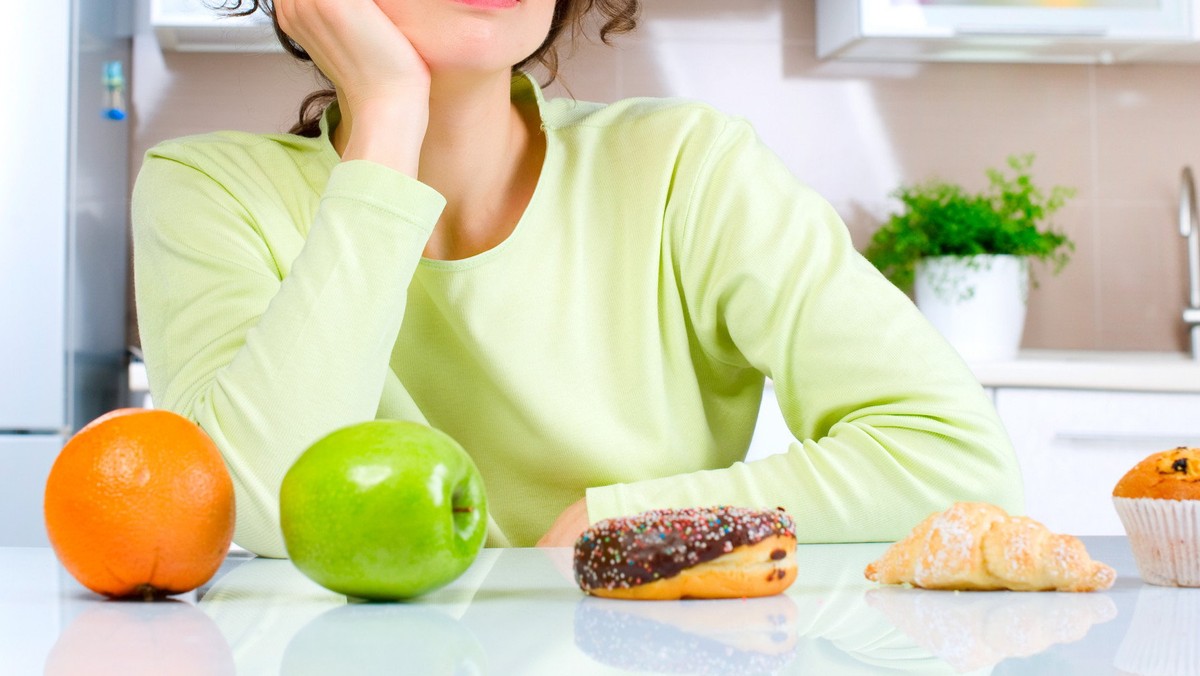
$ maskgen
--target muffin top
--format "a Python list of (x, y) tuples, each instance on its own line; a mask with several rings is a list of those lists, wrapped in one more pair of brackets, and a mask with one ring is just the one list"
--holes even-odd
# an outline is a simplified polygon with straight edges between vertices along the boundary
[(1200, 500), (1200, 448), (1181, 447), (1153, 454), (1140, 462), (1125, 474), (1113, 490), (1113, 497), (1132, 498), (1147, 498), (1181, 500)]

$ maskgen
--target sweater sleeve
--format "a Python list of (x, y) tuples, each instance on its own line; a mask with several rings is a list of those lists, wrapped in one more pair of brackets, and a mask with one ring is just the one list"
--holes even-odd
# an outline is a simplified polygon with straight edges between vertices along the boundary
[[(236, 542), (258, 555), (286, 556), (278, 521), (278, 491), (284, 474), (298, 455), (313, 442), (337, 428), (376, 417), (390, 356), (402, 320), (409, 283), (445, 200), (432, 189), (407, 176), (370, 162), (352, 161), (339, 164), (332, 171), (310, 224), (293, 223), (305, 209), (293, 208), (311, 188), (302, 182), (277, 205), (246, 207), (246, 185), (233, 189), (210, 159), (193, 163), (178, 145), (172, 153), (150, 152), (138, 177), (133, 196), (134, 271), (139, 327), (154, 402), (196, 421), (221, 449), (234, 481), (237, 504)], [(297, 239), (306, 228), (308, 234), (285, 276), (274, 256), (281, 238)], [(414, 405), (411, 418), (423, 419)]]
[(671, 241), (688, 311), (707, 357), (732, 368), (753, 368), (773, 378), (782, 414), (796, 440), (783, 453), (729, 467), (588, 490), (589, 513), (592, 520), (657, 507), (709, 504), (784, 507), (797, 518), (799, 539), (808, 542), (883, 541), (899, 539), (924, 517), (958, 500), (989, 501), (1018, 514), (1022, 511), (1022, 486), (1010, 442), (988, 397), (959, 356), (921, 316), (912, 303), (854, 250), (845, 227), (829, 204), (798, 182), (743, 121), (730, 121), (709, 152)]

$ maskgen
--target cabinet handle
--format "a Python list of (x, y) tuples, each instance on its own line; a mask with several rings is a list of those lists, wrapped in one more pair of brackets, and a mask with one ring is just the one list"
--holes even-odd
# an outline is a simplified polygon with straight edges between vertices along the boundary
[(1052, 27), (1028, 25), (981, 25), (961, 24), (953, 27), (954, 34), (960, 36), (1036, 37), (1102, 37), (1108, 34), (1108, 30), (1102, 27), (1074, 26), (1058, 26)]
[(1152, 447), (1159, 450), (1164, 450), (1184, 445), (1196, 446), (1200, 444), (1200, 434), (1195, 433), (1165, 434), (1158, 433), (1152, 434), (1101, 432), (1065, 431), (1055, 433), (1053, 443), (1072, 444), (1089, 444), (1118, 445), (1132, 447)]

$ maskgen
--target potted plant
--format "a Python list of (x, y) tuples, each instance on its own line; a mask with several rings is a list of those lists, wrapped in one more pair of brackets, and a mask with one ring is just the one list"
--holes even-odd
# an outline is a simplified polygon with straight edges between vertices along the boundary
[(1030, 278), (1029, 263), (1031, 258), (1050, 264), (1056, 275), (1068, 261), (1075, 244), (1067, 235), (1052, 228), (1048, 219), (1074, 195), (1073, 189), (1058, 185), (1045, 192), (1032, 181), (1033, 154), (1010, 156), (1007, 161), (1010, 174), (996, 169), (987, 170), (988, 188), (974, 194), (955, 184), (934, 180), (899, 188), (894, 194), (904, 207), (875, 232), (864, 255), (891, 281), (906, 292), (912, 292), (919, 308), (966, 359), (973, 360), (1009, 359), (1016, 355), (1023, 329)]

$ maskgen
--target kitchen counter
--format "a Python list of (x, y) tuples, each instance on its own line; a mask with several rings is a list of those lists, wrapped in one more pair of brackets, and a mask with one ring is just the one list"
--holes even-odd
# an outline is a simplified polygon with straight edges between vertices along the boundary
[[(1077, 350), (1022, 350), (1014, 360), (969, 363), (970, 368), (984, 387), (1019, 387), (1200, 393), (1200, 363), (1183, 352), (1124, 352)], [(143, 362), (135, 361), (129, 366), (129, 384), (137, 403), (149, 406), (149, 388)], [(767, 388), (774, 387), (768, 378)]]
[(1197, 670), (1200, 653), (1194, 634), (1200, 615), (1200, 589), (1158, 588), (1141, 583), (1124, 537), (1092, 537), (1083, 539), (1092, 555), (1114, 566), (1120, 576), (1111, 591), (1090, 594), (990, 592), (958, 593), (880, 587), (862, 578), (862, 568), (884, 550), (884, 544), (812, 545), (799, 548), (800, 579), (785, 594), (768, 598), (713, 601), (633, 602), (584, 597), (569, 577), (570, 549), (485, 550), (464, 576), (449, 586), (411, 603), (352, 603), (304, 578), (289, 562), (230, 555), (214, 579), (200, 589), (167, 602), (109, 602), (84, 590), (60, 568), (49, 548), (0, 548), (0, 654), (5, 655), (5, 674), (315, 673), (512, 674), (724, 673), (871, 674), (882, 672), (1035, 674), (1186, 673), (1154, 670), (1173, 663)]
[(970, 367), (984, 387), (1030, 387), (1200, 393), (1200, 363), (1181, 352), (1109, 352), (1095, 351), (1023, 350), (1015, 360), (971, 363)]

